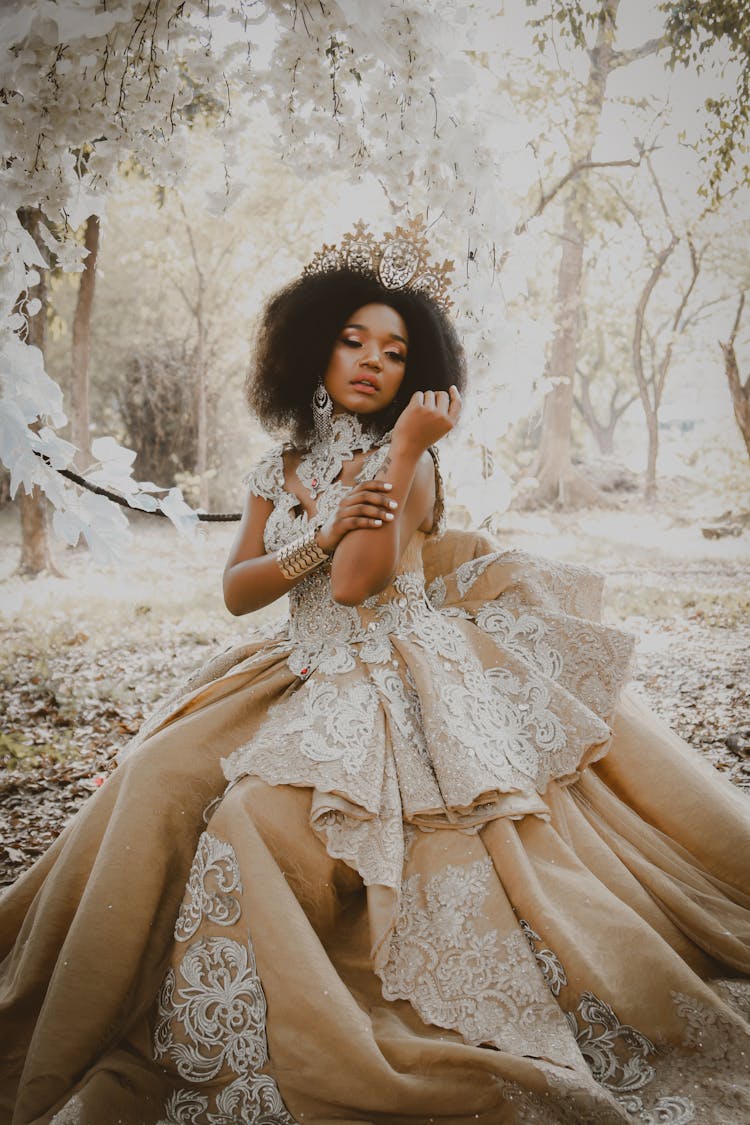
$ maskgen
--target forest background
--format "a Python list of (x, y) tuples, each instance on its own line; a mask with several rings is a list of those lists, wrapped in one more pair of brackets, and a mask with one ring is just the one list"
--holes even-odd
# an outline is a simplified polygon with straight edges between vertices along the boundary
[[(243, 502), (242, 476), (271, 442), (241, 405), (257, 315), (265, 298), (362, 217), (381, 232), (425, 214), (433, 253), (456, 262), (458, 322), (467, 344), (471, 384), (461, 425), (443, 445), (452, 524), (482, 527), (499, 541), (594, 565), (609, 575), (606, 616), (641, 637), (638, 680), (651, 705), (738, 784), (750, 786), (747, 676), (750, 514), (750, 275), (747, 147), (750, 15), (727, 0), (654, 4), (641, 0), (541, 0), (537, 3), (246, 3), (212, 10), (194, 3), (190, 35), (166, 49), (158, 2), (121, 0), (121, 23), (99, 33), (93, 22), (105, 9), (95, 0), (60, 0), (53, 29), (41, 0), (25, 25), (13, 3), (0, 26), (5, 76), (0, 83), (0, 125), (12, 211), (2, 234), (27, 270), (23, 286), (4, 260), (9, 334), (25, 358), (39, 354), (51, 383), (3, 351), (5, 414), (0, 411), (0, 605), (3, 639), (0, 806), (6, 843), (0, 874), (5, 882), (33, 860), (111, 767), (115, 753), (154, 703), (213, 648), (284, 610), (278, 605), (240, 625), (222, 609), (219, 578), (233, 526), (197, 523), (191, 511), (236, 512)], [(157, 73), (143, 95), (155, 42), (180, 82), (180, 97), (163, 100), (178, 138), (161, 143)], [(76, 131), (69, 124), (90, 115), (109, 53), (125, 60), (120, 98)], [(134, 508), (128, 536), (120, 509), (70, 484), (58, 490), (55, 466), (129, 498)], [(22, 65), (44, 88), (30, 125), (15, 113)], [(50, 95), (65, 114), (54, 153), (41, 140), (54, 124)], [(143, 510), (162, 509), (187, 535)], [(118, 145), (98, 130), (121, 128)], [(176, 21), (185, 5), (164, 5)]]

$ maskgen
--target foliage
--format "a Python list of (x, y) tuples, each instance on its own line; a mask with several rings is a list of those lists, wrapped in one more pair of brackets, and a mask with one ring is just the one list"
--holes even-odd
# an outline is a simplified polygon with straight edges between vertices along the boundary
[[(750, 186), (750, 162), (747, 157), (747, 140), (750, 123), (750, 5), (736, 0), (662, 0), (658, 8), (664, 15), (662, 44), (669, 67), (684, 66), (700, 74), (710, 67), (717, 67), (734, 80), (734, 89), (705, 99), (705, 108), (709, 116), (703, 135), (704, 162), (708, 167), (706, 184), (701, 188), (702, 194), (717, 203), (731, 174), (740, 183)], [(534, 30), (534, 42), (540, 50), (546, 49), (558, 34), (580, 48), (587, 48), (587, 32), (608, 21), (614, 23), (620, 0), (549, 0), (549, 10), (542, 15), (531, 17), (529, 22)], [(526, 0), (528, 7), (537, 8), (541, 0)]]
[(736, 171), (745, 185), (750, 184), (750, 163), (747, 158), (747, 136), (750, 123), (750, 5), (736, 0), (679, 0), (679, 2), (661, 5), (667, 16), (666, 29), (671, 49), (671, 62), (694, 68), (700, 72), (708, 65), (712, 57), (727, 56), (727, 69), (736, 73), (735, 91), (706, 100), (706, 107), (712, 119), (707, 130), (706, 145), (711, 163), (707, 188), (715, 199), (719, 199), (723, 182), (739, 160), (741, 165)]
[(126, 432), (126, 439), (138, 452), (136, 467), (139, 476), (170, 484), (174, 482), (176, 474), (195, 470), (197, 431), (195, 404), (196, 379), (187, 356), (176, 354), (176, 348), (167, 346), (161, 354), (147, 353), (136, 350), (131, 357), (128, 375), (119, 388), (120, 410)]
[[(499, 245), (504, 237), (496, 160), (482, 140), (482, 99), (476, 95), (464, 53), (477, 28), (458, 2), (405, 5), (397, 0), (374, 6), (363, 0), (276, 0), (267, 4), (241, 0), (215, 7), (207, 0), (63, 0), (43, 7), (12, 0), (0, 12), (0, 101), (3, 106), (0, 173), (0, 371), (3, 393), (0, 409), (0, 456), (12, 470), (12, 490), (40, 485), (62, 517), (55, 524), (70, 538), (83, 532), (92, 545), (106, 553), (123, 521), (110, 516), (105, 540), (91, 528), (106, 508), (82, 496), (49, 469), (69, 465), (75, 450), (55, 433), (66, 422), (60, 390), (45, 372), (42, 354), (25, 344), (28, 295), (42, 269), (81, 270), (83, 252), (74, 231), (89, 214), (101, 214), (121, 160), (130, 159), (160, 186), (178, 185), (186, 171), (185, 144), (196, 117), (196, 101), (216, 122), (222, 150), (220, 180), (206, 185), (206, 203), (217, 214), (228, 212), (242, 192), (242, 181), (232, 175), (239, 144), (254, 133), (255, 122), (271, 115), (279, 154), (309, 182), (335, 165), (346, 169), (353, 182), (369, 177), (380, 184), (396, 215), (406, 219), (411, 208), (427, 212), (445, 252), (465, 255), (464, 291), (456, 294), (469, 330), (481, 321)], [(145, 502), (133, 481), (127, 489), (131, 502), (157, 506), (187, 522), (178, 498), (147, 491)], [(16, 213), (21, 206), (41, 206), (43, 251), (21, 230)]]

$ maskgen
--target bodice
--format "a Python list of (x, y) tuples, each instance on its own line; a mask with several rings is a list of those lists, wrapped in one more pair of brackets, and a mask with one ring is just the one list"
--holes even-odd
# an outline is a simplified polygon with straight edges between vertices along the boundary
[[(407, 630), (412, 614), (432, 612), (426, 596), (422, 558), (422, 545), (426, 536), (439, 534), (443, 531), (442, 490), (436, 456), (432, 450), (435, 467), (437, 503), (434, 528), (428, 533), (416, 531), (405, 548), (392, 581), (381, 591), (358, 606), (345, 606), (334, 601), (331, 594), (330, 562), (307, 574), (289, 593), (288, 634), (293, 646), (288, 666), (304, 680), (317, 668), (329, 673), (344, 672), (353, 667), (355, 649), (367, 661), (384, 662), (390, 657), (390, 634)], [(346, 485), (340, 478), (318, 493), (316, 512), (294, 512), (300, 505), (299, 499), (286, 485), (282, 445), (267, 453), (247, 479), (250, 490), (274, 503), (263, 533), (266, 551), (274, 551), (310, 529), (321, 525), (336, 509), (342, 498), (356, 484), (374, 477), (388, 455), (389, 445), (382, 445), (371, 452), (364, 460), (352, 484)]]

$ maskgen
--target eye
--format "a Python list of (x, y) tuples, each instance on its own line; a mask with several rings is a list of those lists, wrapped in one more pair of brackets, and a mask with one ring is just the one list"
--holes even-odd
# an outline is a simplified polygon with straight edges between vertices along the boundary
[(402, 363), (406, 363), (406, 356), (401, 353), (393, 352), (387, 352), (386, 354), (389, 359), (395, 362)]
[(346, 338), (342, 338), (342, 343), (350, 347), (355, 348), (359, 348), (362, 346), (361, 342), (353, 338), (348, 338), (344, 337)]

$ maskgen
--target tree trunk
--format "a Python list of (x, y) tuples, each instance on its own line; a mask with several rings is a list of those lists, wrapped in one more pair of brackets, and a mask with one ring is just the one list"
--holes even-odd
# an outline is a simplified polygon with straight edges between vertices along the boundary
[[(51, 557), (48, 529), (48, 504), (43, 492), (35, 485), (29, 495), (23, 488), (15, 496), (19, 507), (22, 536), (21, 556), (18, 569), (19, 574), (32, 576), (48, 571), (60, 575)], [(38, 267), (40, 282), (28, 292), (28, 300), (36, 298), (41, 302), (41, 309), (33, 316), (27, 316), (28, 331), (27, 342), (29, 346), (36, 346), (44, 353), (46, 336), (47, 292), (47, 272)], [(18, 218), (24, 228), (34, 239), (38, 246), (43, 247), (38, 230), (42, 212), (37, 208), (21, 208), (18, 212)]]
[(604, 456), (612, 456), (614, 452), (614, 433), (617, 420), (613, 418), (608, 426), (599, 426), (596, 436), (600, 454)]
[[(569, 506), (604, 502), (602, 495), (573, 469), (571, 458), (571, 434), (574, 374), (576, 365), (582, 294), (583, 257), (585, 239), (583, 222), (586, 208), (586, 185), (580, 178), (573, 181), (564, 208), (562, 253), (558, 277), (555, 329), (546, 373), (557, 383), (545, 398), (540, 449), (534, 472), (539, 485), (533, 496), (534, 503), (554, 503)], [(591, 60), (584, 106), (575, 123), (571, 149), (572, 164), (590, 160), (599, 127), (608, 77), (612, 66), (611, 48), (615, 32), (617, 3), (609, 3), (610, 18), (599, 23), (595, 48), (590, 53)]]
[(84, 269), (81, 274), (72, 330), (72, 377), (71, 388), (72, 440), (79, 450), (75, 460), (79, 468), (86, 468), (91, 459), (90, 435), (89, 379), (90, 333), (100, 233), (100, 223), (97, 215), (90, 215), (86, 222), (85, 235), (85, 246), (89, 252), (84, 261)]
[(740, 376), (738, 363), (735, 350), (735, 342), (739, 327), (745, 300), (745, 293), (741, 294), (732, 334), (728, 342), (719, 344), (723, 352), (725, 369), (733, 404), (734, 414), (745, 444), (749, 457), (750, 455), (750, 375), (743, 384)]
[(656, 473), (659, 445), (658, 422), (657, 410), (653, 410), (646, 413), (646, 417), (648, 437), (648, 446), (645, 485), (645, 497), (649, 500), (655, 499), (656, 493)]
[(200, 290), (197, 308), (197, 341), (195, 351), (197, 426), (196, 472), (199, 479), (198, 507), (206, 512), (209, 506), (207, 473), (208, 465), (208, 435), (207, 368), (205, 338), (205, 324), (203, 310), (203, 294)]
[(618, 391), (616, 386), (610, 398), (608, 420), (603, 424), (598, 417), (591, 398), (589, 383), (589, 379), (579, 368), (580, 398), (574, 398), (574, 402), (578, 410), (595, 439), (599, 452), (603, 456), (611, 456), (614, 451), (614, 435), (617, 424), (630, 403), (618, 408), (617, 403)]
[(571, 458), (571, 432), (573, 397), (573, 378), (576, 367), (583, 260), (584, 236), (580, 219), (581, 191), (580, 185), (568, 195), (564, 210), (562, 254), (558, 278), (555, 331), (546, 374), (555, 384), (544, 400), (541, 443), (534, 474), (539, 485), (530, 498), (535, 505), (553, 503), (563, 506), (574, 506), (601, 503), (603, 499), (600, 493), (573, 468)]

